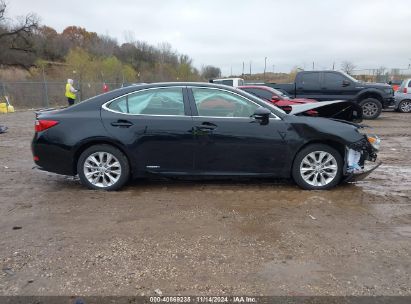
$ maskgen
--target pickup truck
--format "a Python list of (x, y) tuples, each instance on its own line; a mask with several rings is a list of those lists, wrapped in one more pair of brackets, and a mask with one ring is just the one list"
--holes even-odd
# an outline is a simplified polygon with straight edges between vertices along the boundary
[(295, 98), (308, 98), (320, 101), (339, 100), (344, 100), (355, 101), (362, 107), (364, 119), (374, 119), (379, 116), (383, 108), (388, 108), (394, 104), (394, 92), (390, 85), (377, 83), (365, 83), (357, 80), (349, 75), (342, 72), (334, 71), (302, 71), (297, 73), (294, 83), (285, 84), (267, 83), (265, 85), (285, 92)]

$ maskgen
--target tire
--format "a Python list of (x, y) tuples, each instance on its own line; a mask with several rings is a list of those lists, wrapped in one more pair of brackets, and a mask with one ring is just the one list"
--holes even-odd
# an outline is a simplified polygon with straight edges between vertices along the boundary
[(366, 119), (374, 119), (378, 117), (381, 113), (382, 109), (382, 105), (380, 101), (378, 99), (372, 98), (367, 98), (363, 100), (358, 104), (362, 107), (363, 113), (363, 118)]
[[(323, 144), (312, 144), (302, 149), (297, 155), (294, 161), (292, 169), (292, 176), (297, 185), (303, 189), (308, 190), (326, 190), (335, 187), (341, 181), (343, 164), (342, 157), (338, 151), (327, 145)], [(323, 168), (327, 166), (327, 170)]]
[(94, 145), (85, 150), (80, 156), (77, 163), (77, 170), (81, 183), (90, 189), (112, 191), (120, 189), (128, 181), (130, 174), (130, 169), (127, 157), (118, 149), (110, 145), (103, 144), (101, 145)]
[(399, 103), (398, 107), (398, 111), (404, 113), (410, 113), (411, 111), (411, 100), (407, 99), (404, 100), (403, 100)]

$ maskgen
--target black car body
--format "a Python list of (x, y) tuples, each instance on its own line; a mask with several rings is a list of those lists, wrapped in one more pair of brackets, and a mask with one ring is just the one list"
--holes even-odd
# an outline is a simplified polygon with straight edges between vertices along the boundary
[(382, 109), (390, 107), (394, 105), (394, 91), (389, 84), (373, 83), (369, 83), (361, 82), (350, 76), (344, 73), (336, 71), (302, 71), (297, 73), (294, 83), (285, 84), (271, 83), (264, 84), (275, 89), (283, 90), (292, 97), (297, 98), (308, 98), (320, 101), (339, 100), (347, 100), (354, 101), (363, 106), (364, 118), (369, 119), (377, 118), (380, 114)]
[[(246, 92), (225, 86), (202, 83), (160, 83), (127, 87), (115, 90), (61, 110), (50, 110), (37, 113), (36, 130), (32, 143), (32, 147), (35, 163), (43, 170), (66, 175), (79, 175), (82, 182), (90, 188), (113, 190), (122, 186), (130, 176), (134, 178), (149, 176), (155, 174), (166, 176), (228, 176), (293, 178), (304, 189), (326, 189), (336, 185), (347, 175), (347, 150), (351, 147), (362, 153), (361, 166), (368, 160), (376, 160), (376, 151), (365, 136), (358, 131), (358, 126), (352, 123), (323, 118), (290, 115)], [(324, 151), (332, 156), (338, 168), (334, 170), (335, 179), (328, 183), (316, 181), (311, 185), (306, 185), (298, 180), (298, 170), (305, 166), (295, 162), (304, 154)], [(100, 179), (99, 186), (93, 185), (93, 180), (105, 175), (112, 157), (117, 160), (113, 181), (121, 174), (121, 180), (112, 185), (109, 180)], [(314, 164), (311, 169), (320, 171)]]

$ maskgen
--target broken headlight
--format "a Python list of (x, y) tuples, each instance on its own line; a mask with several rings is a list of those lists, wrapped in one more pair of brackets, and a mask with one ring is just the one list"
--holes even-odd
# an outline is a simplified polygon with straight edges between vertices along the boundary
[(366, 135), (366, 137), (368, 141), (372, 146), (375, 150), (379, 150), (381, 141), (379, 137), (375, 135)]

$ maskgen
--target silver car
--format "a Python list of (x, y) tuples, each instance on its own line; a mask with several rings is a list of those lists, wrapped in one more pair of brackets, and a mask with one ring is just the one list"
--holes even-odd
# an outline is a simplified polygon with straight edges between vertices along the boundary
[(411, 111), (411, 79), (405, 79), (401, 84), (401, 85), (395, 93), (395, 104), (394, 109), (397, 111), (405, 113), (410, 113)]

